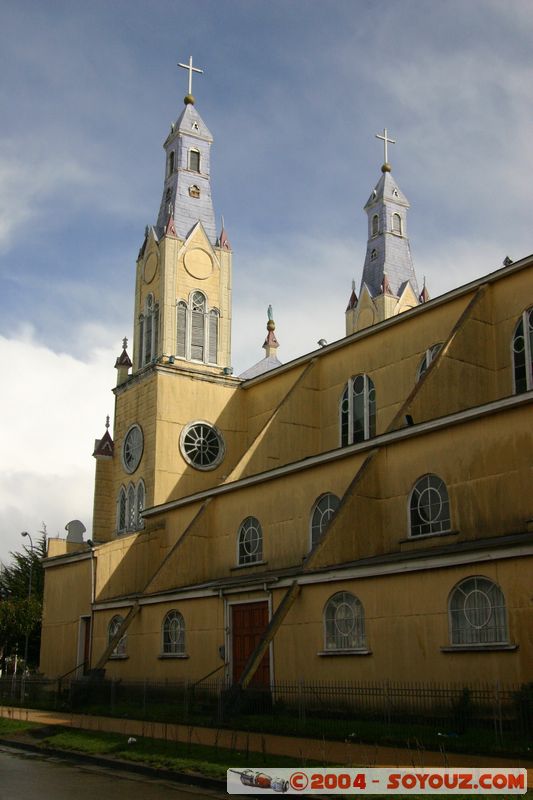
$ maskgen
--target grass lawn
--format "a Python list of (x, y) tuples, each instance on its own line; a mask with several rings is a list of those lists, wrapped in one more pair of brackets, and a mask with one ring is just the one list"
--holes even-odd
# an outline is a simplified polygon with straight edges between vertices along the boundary
[(36, 723), (9, 719), (0, 717), (0, 736), (15, 733), (32, 728), (39, 727)]
[[(58, 728), (58, 732), (41, 741), (44, 745), (60, 749), (96, 755), (106, 755), (159, 768), (193, 774), (199, 774), (225, 781), (227, 769), (233, 767), (251, 767), (273, 773), (276, 768), (310, 766), (318, 765), (319, 762), (308, 761), (297, 763), (294, 758), (249, 751), (204, 746), (191, 743), (179, 743), (138, 737), (134, 744), (128, 745), (126, 736), (118, 734), (88, 732), (77, 730)], [(492, 795), (474, 795), (479, 799), (492, 797), (511, 797), (507, 795)], [(427, 795), (408, 795), (415, 800), (423, 800)], [(454, 798), (466, 800), (473, 795), (454, 795)], [(533, 790), (521, 796), (533, 800)], [(346, 797), (359, 797), (362, 795), (342, 795)], [(378, 800), (383, 795), (371, 795)]]

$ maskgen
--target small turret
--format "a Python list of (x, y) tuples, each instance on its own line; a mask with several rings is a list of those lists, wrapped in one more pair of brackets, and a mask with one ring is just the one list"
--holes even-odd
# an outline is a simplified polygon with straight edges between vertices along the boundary
[(123, 340), (123, 346), (122, 353), (116, 358), (115, 367), (117, 370), (117, 386), (119, 386), (129, 379), (129, 370), (132, 366), (132, 362), (126, 350), (128, 342), (126, 336)]
[(263, 344), (266, 353), (265, 357), (240, 375), (240, 379), (247, 380), (256, 377), (282, 365), (277, 357), (276, 352), (279, 346), (279, 343), (275, 334), (275, 330), (276, 326), (273, 317), (273, 313), (272, 306), (269, 304), (267, 312), (268, 319), (267, 324), (267, 335)]

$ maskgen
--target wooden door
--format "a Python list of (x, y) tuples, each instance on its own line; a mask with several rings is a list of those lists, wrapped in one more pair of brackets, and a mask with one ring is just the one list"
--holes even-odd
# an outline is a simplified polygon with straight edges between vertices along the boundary
[[(231, 615), (233, 683), (238, 681), (250, 656), (261, 639), (268, 625), (268, 601), (233, 605)], [(267, 649), (251, 682), (250, 686), (269, 686), (270, 680), (269, 648)]]

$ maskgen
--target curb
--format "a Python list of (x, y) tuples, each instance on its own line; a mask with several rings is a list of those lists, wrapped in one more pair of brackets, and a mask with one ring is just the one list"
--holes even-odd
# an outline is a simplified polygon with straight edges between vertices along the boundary
[(144, 764), (122, 760), (109, 756), (95, 755), (43, 746), (29, 742), (1, 737), (0, 745), (16, 750), (30, 752), (47, 756), (59, 756), (65, 760), (73, 763), (90, 764), (110, 769), (115, 769), (156, 778), (206, 789), (218, 790), (226, 794), (227, 788), (227, 782), (198, 774), (194, 774), (153, 767)]

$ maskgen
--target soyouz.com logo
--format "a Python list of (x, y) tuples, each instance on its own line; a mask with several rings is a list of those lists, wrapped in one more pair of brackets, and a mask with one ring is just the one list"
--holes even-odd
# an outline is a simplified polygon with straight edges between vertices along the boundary
[(289, 768), (277, 769), (267, 772), (252, 768), (234, 768), (227, 771), (227, 794), (313, 794), (388, 794), (392, 796), (403, 795), (470, 794), (519, 795), (527, 793), (527, 773), (526, 769), (414, 768), (356, 768)]

